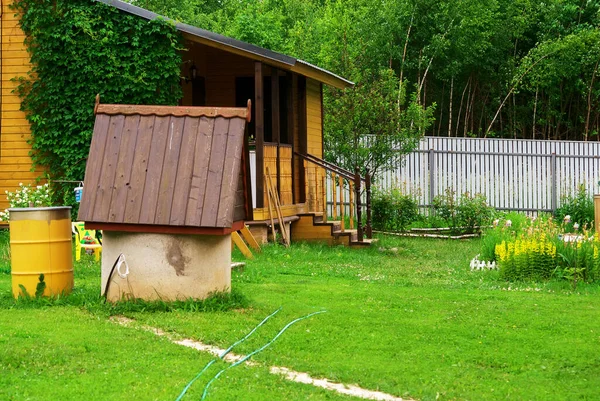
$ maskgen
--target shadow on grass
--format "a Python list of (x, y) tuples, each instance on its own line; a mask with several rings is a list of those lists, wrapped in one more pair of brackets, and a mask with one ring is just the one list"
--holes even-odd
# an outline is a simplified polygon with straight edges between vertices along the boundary
[[(13, 298), (12, 291), (0, 291), (0, 309), (34, 309), (69, 306), (81, 308), (95, 314), (104, 315), (112, 315), (136, 312), (172, 312), (176, 311), (197, 312), (218, 312), (249, 307), (249, 301), (243, 294), (234, 288), (231, 292), (215, 292), (205, 299), (201, 300), (190, 299), (174, 301), (157, 300), (147, 301), (140, 299), (125, 299), (114, 303), (108, 302), (100, 294), (100, 268), (99, 263), (94, 261), (92, 257), (85, 257), (75, 263), (74, 270), (75, 285), (71, 293), (67, 295), (58, 295), (50, 297), (21, 296), (17, 299)], [(0, 269), (0, 284), (10, 282), (10, 265), (6, 266), (2, 265)]]
[[(112, 315), (136, 312), (172, 312), (176, 311), (199, 312), (218, 312), (249, 307), (249, 301), (243, 294), (234, 288), (231, 292), (215, 292), (205, 299), (201, 300), (189, 299), (170, 302), (162, 300), (148, 301), (137, 299), (123, 300), (115, 303), (107, 302), (100, 294), (100, 264), (94, 260), (91, 255), (84, 255), (81, 260), (74, 263), (74, 271), (75, 287), (70, 294), (51, 297), (22, 296), (17, 299), (13, 298), (9, 283), (11, 273), (10, 260), (9, 231), (0, 229), (0, 288), (0, 309), (37, 309), (51, 307), (71, 306), (81, 308), (95, 314), (106, 315)], [(8, 284), (7, 291), (4, 291), (4, 284)]]
[(92, 291), (84, 286), (75, 288), (70, 295), (59, 295), (52, 297), (25, 297), (21, 296), (17, 299), (13, 298), (11, 293), (4, 292), (0, 296), (0, 309), (37, 309), (51, 307), (72, 306), (84, 309), (95, 314), (106, 315), (112, 315), (136, 312), (172, 312), (176, 311), (197, 312), (219, 312), (248, 307), (249, 301), (244, 295), (234, 289), (230, 292), (217, 292), (202, 300), (191, 299), (174, 301), (167, 301), (161, 300), (147, 301), (140, 299), (124, 300), (114, 303), (108, 302), (98, 294), (97, 288)]

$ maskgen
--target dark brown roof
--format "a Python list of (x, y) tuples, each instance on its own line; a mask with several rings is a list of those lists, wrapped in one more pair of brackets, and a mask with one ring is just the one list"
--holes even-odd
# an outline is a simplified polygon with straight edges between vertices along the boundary
[[(299, 59), (222, 35), (196, 27), (175, 21), (173, 21), (175, 28), (181, 32), (186, 39), (247, 57), (254, 60), (261, 61), (273, 66), (297, 73), (316, 80), (341, 89), (353, 87), (354, 83), (343, 78), (327, 70), (321, 68)], [(169, 20), (169, 19), (137, 6), (118, 0), (95, 0), (114, 7), (122, 11), (150, 20), (158, 18)]]
[(78, 217), (80, 221), (103, 223), (161, 225), (197, 227), (231, 227), (234, 220), (234, 209), (239, 209), (239, 190), (242, 153), (246, 120), (250, 114), (249, 108), (176, 107), (166, 106), (97, 105), (95, 126), (85, 174), (84, 190)]

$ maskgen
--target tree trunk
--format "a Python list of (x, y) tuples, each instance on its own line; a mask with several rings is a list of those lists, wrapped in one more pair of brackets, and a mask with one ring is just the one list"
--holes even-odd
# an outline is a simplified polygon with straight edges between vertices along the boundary
[(563, 100), (563, 93), (564, 81), (561, 81), (560, 88), (560, 103), (559, 107), (560, 113), (556, 123), (555, 136), (556, 139), (560, 139), (561, 135), (560, 134), (560, 128), (562, 115), (564, 111)]
[(426, 78), (424, 75), (423, 82), (424, 82), (423, 89), (423, 100), (422, 105), (423, 103), (423, 107), (426, 107), (426, 101), (427, 83)]
[(485, 112), (486, 108), (487, 100), (489, 96), (489, 91), (485, 96), (481, 106), (481, 110), (480, 119), (478, 125), (478, 131), (484, 126), (483, 123), (484, 118), (486, 113)]
[(408, 28), (407, 35), (406, 37), (404, 46), (402, 59), (400, 72), (399, 89), (397, 104), (398, 112), (400, 109), (400, 104), (402, 89), (404, 68), (405, 58), (406, 60), (407, 48), (408, 44), (411, 30), (412, 30), (413, 21), (415, 10), (413, 10), (413, 12), (411, 16), (411, 21)]
[(476, 135), (475, 132), (474, 126), (475, 108), (474, 104), (478, 87), (478, 81), (476, 81), (474, 86), (473, 89), (473, 93), (471, 97), (470, 114), (470, 121), (471, 123), (470, 128), (470, 132), (474, 135)]
[(535, 129), (536, 121), (537, 103), (538, 99), (538, 95), (539, 87), (536, 87), (535, 99), (534, 104), (533, 116), (532, 131), (532, 139), (535, 139), (536, 135)]
[(454, 76), (452, 76), (451, 81), (450, 93), (449, 108), (449, 120), (448, 131), (448, 135), (450, 138), (452, 131), (452, 110), (453, 96), (454, 80)]
[(516, 120), (516, 97), (513, 91), (512, 99), (513, 99), (512, 118), (512, 125), (513, 135), (514, 139), (517, 139)]
[[(471, 90), (469, 89), (467, 96), (467, 97), (464, 120), (463, 133), (463, 137), (467, 137), (468, 127), (468, 120), (470, 115), (471, 99)], [(472, 77), (471, 75), (470, 80), (469, 88), (471, 88), (472, 84)]]
[(443, 105), (445, 90), (445, 81), (443, 84), (441, 100), (440, 105), (440, 115), (438, 123), (438, 127), (437, 136), (441, 136), (440, 135), (441, 130), (443, 113), (444, 103)]
[(494, 117), (488, 126), (484, 137), (486, 137), (499, 115), (505, 103), (521, 81), (538, 63), (552, 54), (556, 53), (556, 50), (541, 57), (532, 64), (517, 80), (510, 89), (508, 93), (498, 108)]
[(458, 137), (459, 128), (460, 124), (460, 120), (462, 111), (463, 104), (465, 92), (467, 91), (468, 86), (470, 82), (471, 77), (470, 76), (466, 84), (462, 93), (457, 119), (456, 125), (455, 136)]
[(596, 62), (595, 67), (593, 71), (590, 86), (588, 91), (587, 104), (587, 113), (584, 132), (584, 140), (588, 142), (589, 126), (591, 111), (592, 100), (591, 97), (594, 83), (596, 72), (597, 74), (598, 65), (600, 60)]

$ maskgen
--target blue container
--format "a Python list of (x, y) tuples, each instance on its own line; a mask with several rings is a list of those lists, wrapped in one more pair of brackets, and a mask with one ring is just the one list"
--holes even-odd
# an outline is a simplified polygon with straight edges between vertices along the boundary
[(83, 187), (77, 187), (74, 189), (75, 195), (75, 199), (77, 203), (81, 202), (82, 193), (83, 191)]

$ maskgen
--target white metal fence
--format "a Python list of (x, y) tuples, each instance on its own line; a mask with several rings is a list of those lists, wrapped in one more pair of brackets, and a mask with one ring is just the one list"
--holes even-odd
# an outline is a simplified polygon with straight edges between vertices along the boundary
[(534, 211), (552, 211), (556, 209), (564, 196), (576, 194), (578, 184), (585, 184), (589, 194), (600, 192), (600, 142), (539, 141), (534, 140), (486, 139), (431, 137), (425, 137), (420, 143), (419, 149), (407, 155), (402, 163), (392, 169), (378, 174), (375, 184), (381, 188), (398, 187), (417, 196), (422, 206), (429, 206), (433, 197), (450, 189), (459, 195), (465, 192), (485, 194), (489, 204), (500, 210)]

